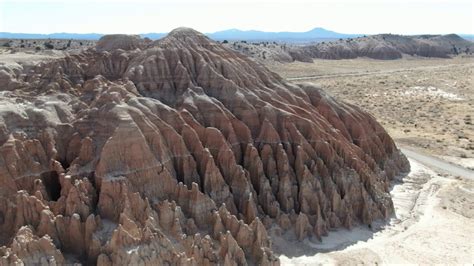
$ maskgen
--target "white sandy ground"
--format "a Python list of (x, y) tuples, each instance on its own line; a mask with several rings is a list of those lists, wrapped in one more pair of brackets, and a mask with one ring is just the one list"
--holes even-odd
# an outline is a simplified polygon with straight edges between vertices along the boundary
[(431, 86), (423, 87), (425, 86), (414, 86), (409, 88), (403, 92), (403, 95), (412, 96), (419, 96), (424, 97), (431, 96), (444, 99), (456, 101), (461, 100), (463, 100), (463, 98), (454, 93), (444, 91), (444, 90)]
[(373, 223), (373, 231), (364, 225), (348, 230), (339, 230), (331, 233), (320, 242), (316, 240), (306, 240), (302, 243), (295, 241), (286, 241), (280, 236), (271, 236), (274, 240), (274, 248), (279, 252), (282, 265), (355, 264), (423, 264), (427, 265), (440, 264), (473, 265), (474, 261), (474, 180), (448, 177), (439, 175), (416, 161), (410, 160), (411, 172), (400, 181), (395, 181), (391, 192), (395, 208), (395, 214), (387, 223), (381, 222)]

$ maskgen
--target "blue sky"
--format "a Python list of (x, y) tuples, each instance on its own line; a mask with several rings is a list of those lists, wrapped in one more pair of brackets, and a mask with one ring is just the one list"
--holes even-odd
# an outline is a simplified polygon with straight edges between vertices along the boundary
[(295, 0), (253, 0), (219, 0), (193, 1), (189, 0), (161, 1), (142, 0), (130, 1), (94, 1), (60, 0), (46, 1), (0, 0), (0, 31), (31, 33), (73, 32), (78, 33), (133, 33), (166, 32), (180, 26), (192, 27), (202, 32), (212, 32), (232, 28), (272, 31), (306, 31), (316, 27), (322, 27), (342, 33), (365, 33), (369, 34), (382, 33), (414, 34), (425, 33), (461, 33), (474, 34), (474, 9), (472, 0), (365, 0), (361, 1), (339, 0)]

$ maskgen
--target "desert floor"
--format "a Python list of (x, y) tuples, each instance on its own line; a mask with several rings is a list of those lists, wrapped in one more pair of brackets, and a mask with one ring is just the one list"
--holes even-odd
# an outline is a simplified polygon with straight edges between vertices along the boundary
[(363, 59), (341, 60), (316, 60), (312, 63), (304, 63), (298, 62), (282, 64), (276, 63), (269, 63), (267, 67), (291, 81), (299, 83), (310, 82), (318, 84), (336, 98), (359, 106), (374, 115), (377, 119), (386, 129), (399, 145), (411, 147), (439, 157), (446, 160), (474, 170), (474, 57), (459, 57), (451, 59), (427, 59), (414, 57), (397, 60), (381, 60)]
[[(293, 82), (310, 82), (318, 84), (336, 98), (359, 106), (373, 115), (388, 131), (409, 158), (412, 172), (395, 180), (391, 192), (396, 212), (389, 221), (373, 224), (371, 228), (362, 226), (347, 230), (339, 230), (332, 232), (320, 242), (316, 239), (308, 239), (301, 243), (297, 241), (285, 241), (279, 235), (272, 235), (275, 250), (280, 254), (282, 265), (348, 264), (411, 263), (434, 264), (474, 264), (474, 173), (468, 169), (474, 169), (474, 128), (472, 118), (474, 114), (474, 58), (458, 58), (451, 59), (430, 59), (410, 58), (388, 61), (365, 59), (343, 60), (316, 60), (312, 63), (268, 64), (269, 68)], [(454, 163), (462, 167), (457, 167), (445, 162)]]

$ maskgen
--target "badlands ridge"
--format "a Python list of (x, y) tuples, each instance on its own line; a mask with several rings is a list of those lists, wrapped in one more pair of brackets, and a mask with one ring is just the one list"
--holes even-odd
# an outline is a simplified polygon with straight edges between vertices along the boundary
[(386, 218), (394, 212), (388, 185), (394, 176), (409, 169), (408, 162), (385, 131), (372, 116), (353, 105), (336, 101), (319, 88), (309, 84), (294, 85), (289, 83), (263, 66), (191, 29), (179, 28), (155, 42), (125, 35), (104, 36), (94, 47), (77, 54), (33, 65), (4, 65), (0, 71), (0, 243), (0, 265), (8, 265), (17, 263), (50, 265), (68, 263), (108, 265), (114, 264), (231, 265), (276, 265), (280, 263), (272, 250), (270, 231), (300, 238), (325, 236), (331, 228), (350, 227)]

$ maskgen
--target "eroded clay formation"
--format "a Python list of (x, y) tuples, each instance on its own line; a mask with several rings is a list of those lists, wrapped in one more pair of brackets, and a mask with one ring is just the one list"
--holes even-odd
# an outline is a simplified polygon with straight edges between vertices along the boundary
[(269, 61), (274, 61), (284, 63), (296, 61), (305, 62), (313, 62), (313, 59), (352, 59), (360, 57), (366, 57), (374, 59), (387, 60), (391, 60), (398, 59), (409, 56), (423, 57), (448, 58), (458, 55), (470, 55), (474, 50), (474, 43), (464, 39), (455, 34), (441, 35), (420, 35), (410, 36), (387, 34), (380, 34), (368, 36), (320, 42), (314, 44), (302, 45), (280, 44), (265, 42), (254, 43), (252, 42), (230, 42), (224, 45), (262, 62)]
[(60, 264), (66, 262), (96, 263), (102, 265), (148, 264), (241, 265), (249, 264), (278, 265), (278, 259), (272, 251), (269, 231), (288, 232), (300, 238), (325, 236), (330, 228), (347, 227), (388, 217), (394, 211), (388, 190), (390, 179), (410, 166), (392, 140), (374, 118), (353, 105), (338, 103), (315, 86), (290, 84), (262, 66), (190, 29), (177, 29), (159, 41), (147, 43), (133, 36), (104, 37), (98, 44), (99, 48), (31, 67), (5, 68), (0, 71), (0, 233), (0, 264)]
[(471, 54), (474, 48), (474, 44), (470, 41), (466, 40), (455, 34), (441, 35), (420, 35), (410, 36), (387, 34), (378, 34), (380, 35), (366, 36), (353, 39), (341, 39), (337, 41), (327, 42), (323, 42), (313, 45), (303, 46), (299, 51), (300, 53), (296, 52), (297, 55), (305, 55), (313, 58), (332, 59), (350, 59), (360, 57), (367, 57), (375, 59), (389, 60), (398, 59), (408, 55), (413, 56), (430, 57), (447, 58), (461, 54)]

